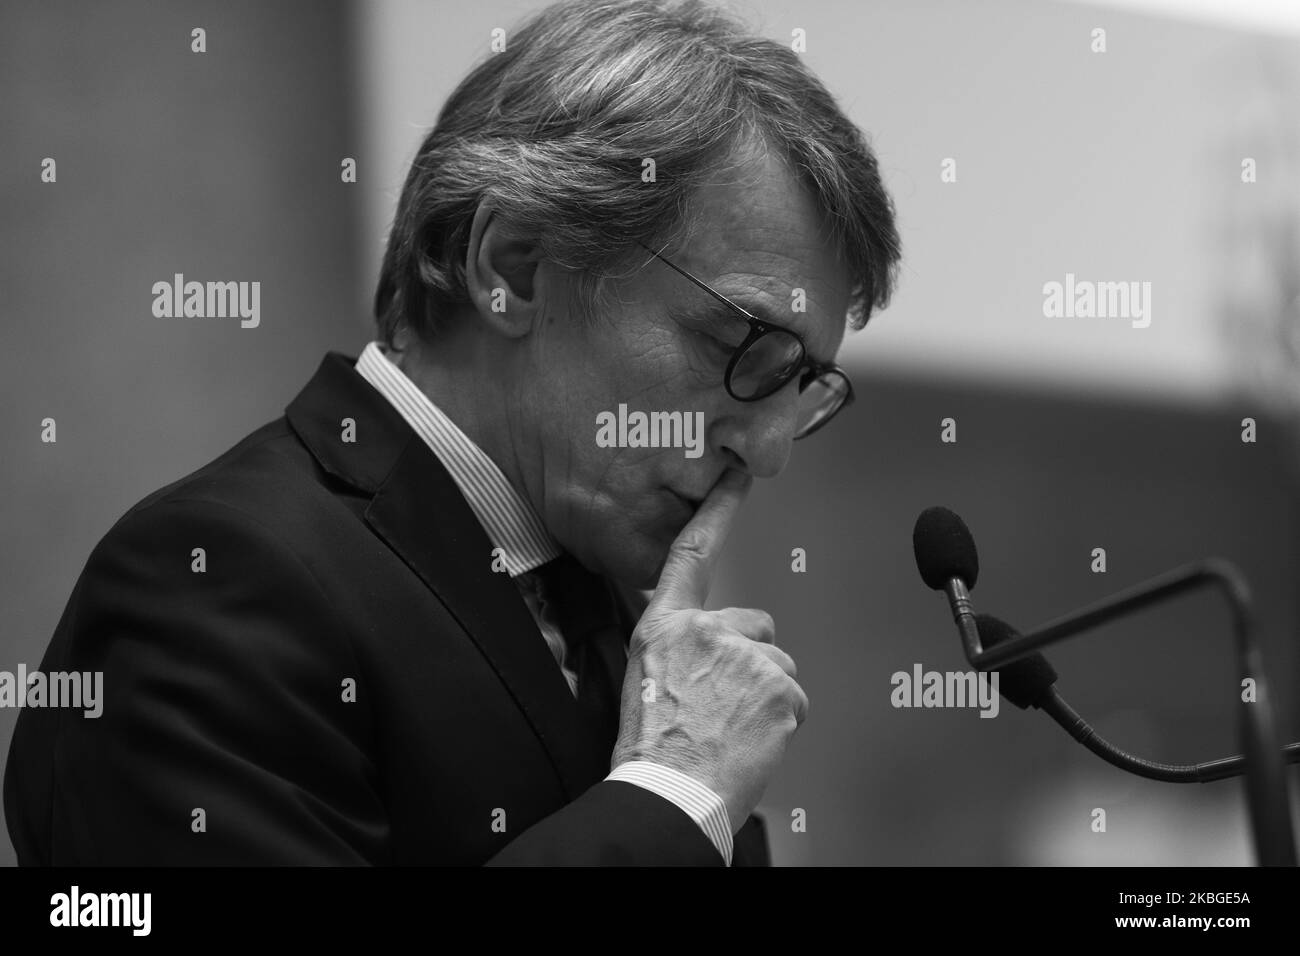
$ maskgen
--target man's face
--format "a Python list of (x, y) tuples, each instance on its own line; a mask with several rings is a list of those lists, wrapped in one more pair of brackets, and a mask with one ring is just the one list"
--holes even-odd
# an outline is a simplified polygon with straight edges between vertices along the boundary
[[(726, 392), (723, 376), (733, 350), (750, 331), (743, 317), (708, 318), (717, 300), (647, 252), (648, 265), (611, 288), (611, 309), (586, 323), (548, 308), (529, 336), (533, 371), (526, 389), (533, 459), (525, 466), (527, 490), (549, 531), (564, 548), (589, 567), (638, 588), (654, 588), (669, 547), (713, 484), (730, 467), (760, 478), (772, 478), (783, 469), (791, 452), (798, 401), (798, 377), (764, 400), (742, 403)], [(701, 225), (685, 250), (665, 252), (674, 262), (759, 318), (769, 319), (800, 334), (813, 361), (833, 362), (844, 335), (850, 283), (811, 199), (775, 161), (763, 159), (698, 194)], [(703, 414), (703, 429), (690, 458), (683, 447), (600, 447), (597, 416), (618, 417), (620, 404), (630, 413), (680, 412), (683, 422)], [(794, 311), (792, 290), (804, 289), (805, 311)]]

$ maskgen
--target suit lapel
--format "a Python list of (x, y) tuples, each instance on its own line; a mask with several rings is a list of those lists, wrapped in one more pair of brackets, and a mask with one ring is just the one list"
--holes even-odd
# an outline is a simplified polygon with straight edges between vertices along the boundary
[(428, 448), (416, 436), (366, 511), (366, 521), (438, 596), (479, 647), (523, 711), (549, 753), (572, 800), (608, 773), (608, 751), (602, 759), (592, 751), (577, 705), (557, 665), (510, 577), (491, 571), (491, 544), (449, 475)]
[[(436, 456), (383, 397), (353, 370), (355, 361), (337, 353), (328, 354), (316, 375), (289, 407), (286, 417), (324, 470), (373, 496), (363, 515), (367, 523), (442, 602), (487, 659), (536, 733), (571, 800), (609, 773), (609, 750), (600, 748), (582, 720), (577, 704), (514, 584), (506, 574), (491, 571), (491, 542), (449, 474)], [(356, 422), (355, 442), (341, 442), (341, 420), (350, 417)]]

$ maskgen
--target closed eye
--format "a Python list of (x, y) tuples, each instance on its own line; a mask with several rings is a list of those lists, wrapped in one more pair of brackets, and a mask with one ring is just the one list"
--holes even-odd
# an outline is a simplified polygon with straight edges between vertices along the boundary
[(715, 353), (718, 357), (729, 359), (731, 354), (734, 350), (734, 346), (707, 332), (696, 330), (692, 330), (692, 334), (698, 338), (709, 349)]
[[(719, 315), (706, 309), (703, 313), (671, 308), (669, 314), (695, 341), (699, 347), (721, 358), (728, 359), (743, 337), (744, 330), (732, 328), (736, 320), (734, 315)], [(728, 341), (726, 337), (727, 333), (733, 333), (737, 336), (734, 342)]]

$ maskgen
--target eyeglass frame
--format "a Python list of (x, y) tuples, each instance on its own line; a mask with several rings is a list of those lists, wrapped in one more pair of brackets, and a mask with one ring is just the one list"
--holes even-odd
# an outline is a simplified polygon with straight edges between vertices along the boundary
[[(855, 395), (851, 379), (841, 367), (834, 363), (819, 363), (811, 359), (805, 343), (798, 333), (784, 326), (758, 318), (695, 276), (637, 239), (637, 244), (743, 318), (749, 325), (749, 332), (743, 341), (735, 347), (724, 374), (724, 387), (732, 399), (745, 403), (760, 401), (776, 393), (797, 377), (800, 379), (799, 392), (803, 393), (807, 385), (827, 372), (835, 372), (844, 382), (847, 389), (843, 400), (810, 429), (795, 436), (795, 440), (806, 438), (820, 429), (854, 401)], [(739, 396), (733, 391), (731, 381), (735, 367), (753, 344), (764, 336), (775, 331), (782, 332), (792, 337), (800, 348), (801, 360), (775, 387), (761, 394), (747, 398)], [(811, 374), (800, 375), (806, 370)]]

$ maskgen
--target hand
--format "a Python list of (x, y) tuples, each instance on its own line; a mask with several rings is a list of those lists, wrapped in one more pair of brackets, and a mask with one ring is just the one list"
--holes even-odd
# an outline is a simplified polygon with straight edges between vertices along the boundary
[[(794, 661), (774, 644), (774, 624), (770, 615), (759, 609), (731, 608), (713, 612), (703, 610), (721, 547), (753, 479), (731, 469), (722, 476), (670, 548), (657, 587), (630, 640), (628, 664), (622, 694), (620, 730), (610, 766), (615, 767), (628, 760), (645, 760), (669, 766), (713, 789), (726, 803), (733, 835), (745, 823), (783, 757), (788, 741), (805, 718), (809, 701), (797, 682)], [(653, 701), (643, 701), (643, 679), (653, 680)]]

